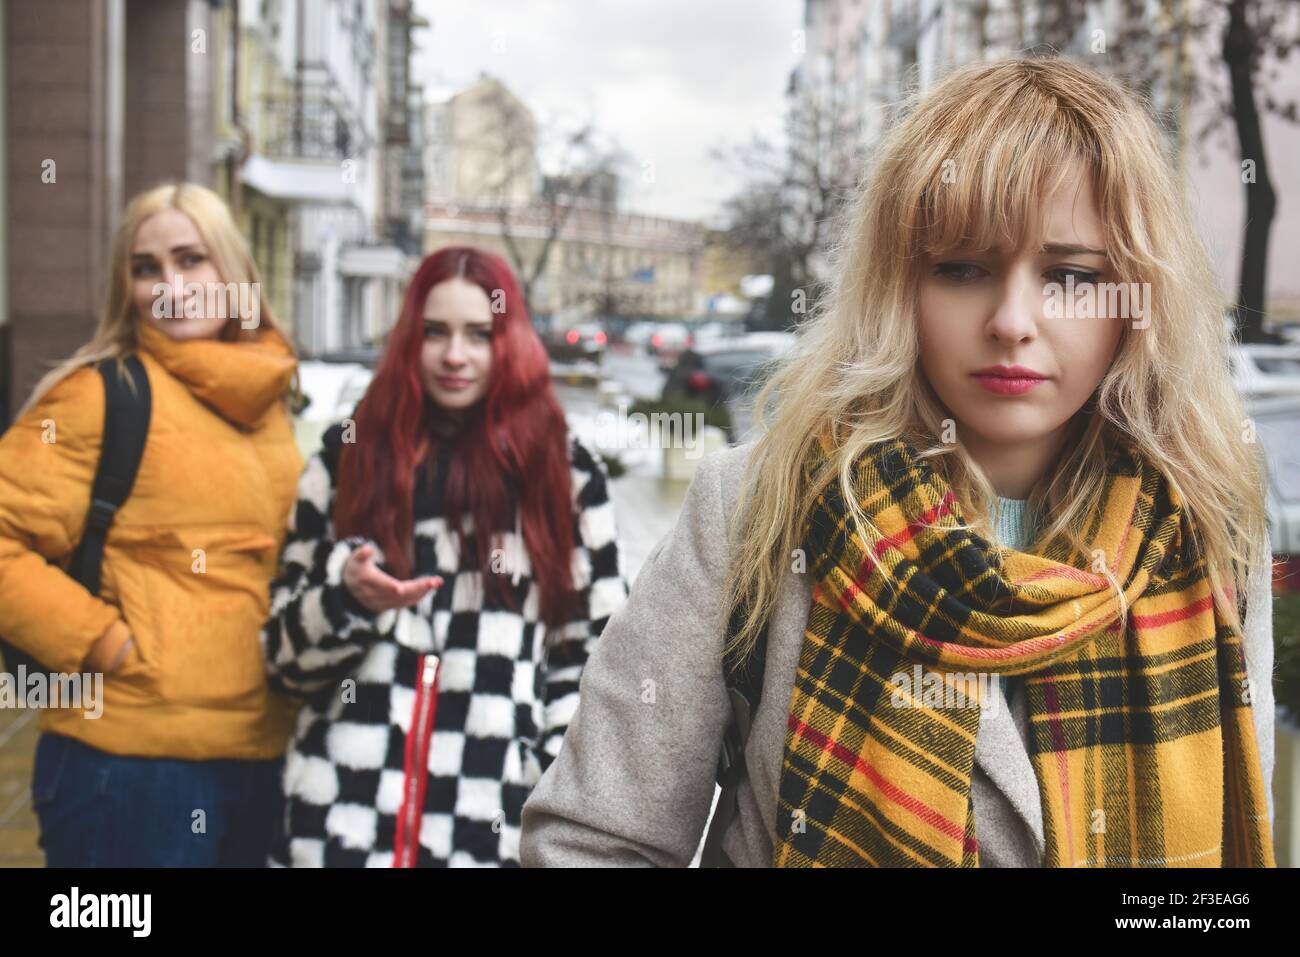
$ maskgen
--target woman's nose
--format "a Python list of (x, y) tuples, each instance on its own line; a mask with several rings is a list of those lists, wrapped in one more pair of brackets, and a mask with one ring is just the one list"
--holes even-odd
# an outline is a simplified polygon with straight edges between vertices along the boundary
[(1042, 307), (1043, 290), (1030, 279), (1008, 279), (989, 323), (989, 331), (997, 338), (1012, 342), (1018, 342), (1035, 334)]
[(185, 283), (183, 274), (178, 271), (170, 273), (169, 289), (168, 293), (171, 298), (171, 304), (173, 308), (173, 315), (177, 317), (183, 316), (186, 304), (185, 295)]
[(465, 359), (462, 345), (459, 337), (453, 335), (449, 342), (447, 350), (443, 357), (446, 364), (459, 366), (464, 363)]

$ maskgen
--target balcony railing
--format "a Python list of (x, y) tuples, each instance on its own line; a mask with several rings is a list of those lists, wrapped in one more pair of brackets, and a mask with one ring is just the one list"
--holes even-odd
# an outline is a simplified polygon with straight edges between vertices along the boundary
[(317, 96), (288, 96), (268, 97), (264, 102), (269, 132), (264, 148), (267, 157), (279, 159), (296, 159), (342, 160), (355, 157), (369, 146), (364, 133), (327, 99)]

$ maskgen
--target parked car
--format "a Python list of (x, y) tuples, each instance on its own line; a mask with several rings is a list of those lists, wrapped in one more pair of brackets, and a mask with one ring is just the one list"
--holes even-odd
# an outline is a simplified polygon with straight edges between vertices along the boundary
[(599, 323), (581, 323), (566, 329), (555, 329), (544, 338), (550, 357), (557, 363), (568, 363), (586, 360), (600, 364), (608, 344), (608, 336)]
[(728, 340), (744, 334), (743, 323), (736, 321), (706, 320), (693, 325), (690, 330), (694, 340), (698, 344)]
[(648, 354), (657, 358), (659, 367), (666, 371), (674, 365), (680, 354), (694, 345), (694, 337), (683, 323), (659, 323), (646, 344), (646, 350)]
[(1300, 345), (1251, 343), (1245, 344), (1234, 344), (1230, 348), (1230, 359), (1234, 383), (1244, 397), (1275, 395), (1300, 395)]
[(700, 399), (712, 406), (726, 403), (733, 425), (728, 437), (732, 442), (745, 441), (751, 430), (753, 411), (752, 404), (770, 368), (770, 363), (793, 345), (794, 335), (782, 333), (754, 333), (699, 344), (682, 352), (667, 377), (663, 390), (663, 402), (675, 398)]
[(1255, 397), (1247, 401), (1247, 409), (1255, 428), (1255, 433), (1263, 448), (1267, 464), (1268, 486), (1269, 531), (1274, 553), (1300, 557), (1300, 395)]
[(647, 321), (638, 321), (632, 323), (624, 330), (623, 341), (639, 349), (646, 349), (651, 338), (657, 330), (658, 323)]

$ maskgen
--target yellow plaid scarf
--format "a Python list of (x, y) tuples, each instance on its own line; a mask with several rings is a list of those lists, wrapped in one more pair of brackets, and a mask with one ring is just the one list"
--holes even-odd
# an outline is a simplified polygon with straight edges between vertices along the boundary
[[(1042, 801), (1047, 866), (1274, 866), (1265, 792), (1248, 691), (1241, 635), (1229, 627), (1212, 600), (1204, 560), (1195, 548), (1182, 502), (1161, 473), (1130, 445), (1111, 452), (1102, 507), (1091, 521), (1087, 557), (1056, 541), (1034, 553), (1006, 550), (1000, 569), (991, 542), (950, 526), (964, 522), (951, 490), (903, 440), (875, 444), (855, 464), (860, 507), (885, 538), (865, 543), (852, 527), (835, 479), (818, 504), (807, 531), (805, 550), (817, 582), (791, 700), (780, 783), (775, 866), (980, 866), (970, 786), (982, 695), (990, 693), (986, 675), (1026, 675), (1032, 760)], [(1129, 609), (1128, 627), (1120, 633), (1117, 597), (1103, 573), (1103, 560), (1122, 587)], [(898, 584), (890, 586), (864, 557), (869, 546)], [(824, 465), (829, 447), (824, 438), (808, 476)]]

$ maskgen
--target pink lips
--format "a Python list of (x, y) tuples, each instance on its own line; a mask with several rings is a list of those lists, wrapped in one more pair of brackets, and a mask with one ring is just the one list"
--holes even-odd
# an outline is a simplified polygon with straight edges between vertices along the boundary
[(1034, 370), (1019, 365), (1005, 366), (988, 366), (972, 374), (976, 381), (987, 390), (996, 394), (1009, 395), (1018, 395), (1026, 393), (1047, 379)]
[(449, 390), (456, 391), (467, 388), (471, 385), (471, 380), (465, 379), (445, 377), (437, 377), (437, 381), (440, 386)]

